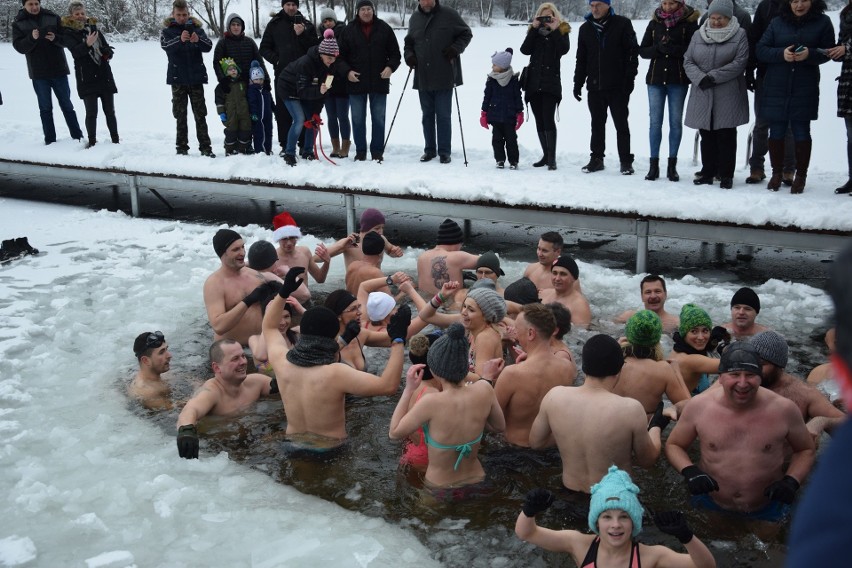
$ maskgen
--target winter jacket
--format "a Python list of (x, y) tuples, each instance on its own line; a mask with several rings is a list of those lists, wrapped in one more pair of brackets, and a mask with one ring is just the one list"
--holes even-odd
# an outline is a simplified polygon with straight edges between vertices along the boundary
[(226, 89), (221, 81), (215, 88), (214, 93), (217, 114), (225, 113), (226, 117), (225, 128), (231, 130), (239, 130), (238, 125), (249, 123), (251, 121), (247, 96), (247, 85), (238, 77), (233, 79), (229, 78), (230, 83)]
[[(202, 54), (212, 50), (212, 42), (203, 30), (201, 22), (191, 16), (184, 25), (180, 25), (170, 16), (164, 22), (164, 28), (161, 32), (160, 41), (162, 49), (166, 51), (168, 59), (167, 84), (172, 85), (198, 85), (207, 83), (208, 78)], [(186, 41), (182, 43), (181, 38), (183, 30), (198, 34), (199, 42)]]
[[(22, 8), (18, 13), (13, 23), (13, 46), (16, 51), (25, 55), (30, 79), (48, 79), (70, 74), (63, 46), (61, 22), (59, 16), (49, 10), (42, 8), (35, 17)], [(57, 36), (53, 42), (46, 39), (46, 35), (50, 30)], [(32, 37), (33, 29), (39, 29), (40, 36), (36, 41)]]
[(370, 93), (389, 94), (390, 79), (383, 79), (380, 75), (386, 66), (395, 71), (401, 64), (401, 55), (398, 41), (391, 27), (384, 21), (374, 16), (371, 25), (369, 37), (365, 36), (363, 24), (358, 16), (346, 26), (339, 37), (341, 58), (348, 68), (360, 74), (358, 82), (344, 81), (348, 94), (361, 94)]
[(287, 98), (320, 101), (326, 96), (320, 92), (320, 86), (329, 74), (335, 74), (335, 63), (330, 67), (326, 67), (319, 54), (317, 46), (312, 46), (305, 55), (285, 67), (278, 79), (278, 93)]
[[(737, 4), (736, 0), (732, 0), (734, 17), (738, 20), (740, 27), (745, 31), (747, 38), (751, 35), (752, 19), (748, 11)], [(706, 10), (701, 16), (699, 20), (699, 26), (704, 24), (710, 14)], [(708, 9), (711, 2), (707, 1)]]
[[(772, 21), (756, 47), (757, 60), (766, 64), (760, 104), (760, 118), (767, 121), (814, 120), (818, 119), (820, 71), (818, 66), (828, 60), (827, 56), (817, 52), (816, 48), (829, 48), (834, 46), (834, 30), (830, 18), (814, 9), (816, 2), (802, 18), (794, 17), (789, 4), (784, 4), (779, 15)], [(808, 47), (809, 55), (804, 61), (791, 63), (784, 61), (783, 51), (791, 45)]]
[(762, 78), (765, 74), (766, 68), (765, 64), (757, 61), (756, 52), (756, 46), (762, 37), (772, 20), (779, 15), (781, 4), (781, 0), (762, 0), (755, 9), (754, 17), (748, 34), (750, 47), (750, 67), (756, 68), (758, 78)]
[(638, 72), (638, 46), (634, 29), (631, 22), (628, 18), (616, 15), (611, 9), (605, 24), (603, 35), (597, 31), (590, 13), (585, 17), (586, 21), (580, 27), (578, 34), (574, 86), (575, 90), (581, 89), (584, 83), (589, 91), (626, 89), (631, 92)]
[[(747, 65), (749, 49), (745, 30), (739, 28), (727, 41), (720, 43), (707, 41), (703, 36), (700, 29), (693, 36), (684, 58), (684, 68), (692, 83), (684, 121), (685, 125), (693, 129), (715, 130), (736, 127), (749, 122), (748, 99), (744, 71)], [(698, 85), (707, 75), (715, 81), (715, 85), (709, 88), (703, 89)]]
[(552, 95), (560, 102), (562, 98), (561, 73), (561, 58), (570, 50), (570, 25), (566, 22), (562, 22), (556, 29), (545, 35), (540, 33), (541, 27), (537, 29), (530, 24), (526, 36), (520, 48), (521, 53), (530, 56), (527, 72), (525, 90), (525, 97), (528, 101), (531, 95), (541, 93)]
[(272, 121), (273, 113), (273, 103), (271, 93), (260, 85), (251, 83), (248, 85), (247, 100), (249, 111), (252, 117), (256, 117), (258, 122), (264, 123), (268, 120)]
[[(225, 58), (232, 58), (240, 70), (240, 80), (248, 85), (249, 79), (249, 71), (252, 60), (258, 60), (264, 72), (265, 78), (265, 84), (269, 89), (271, 84), (269, 75), (254, 39), (246, 36), (244, 32), (245, 24), (241, 17), (236, 14), (229, 14), (225, 21), (225, 27), (226, 31), (216, 43), (213, 54), (213, 68), (218, 82), (222, 82), (226, 77), (221, 68), (220, 61)], [(236, 37), (230, 33), (230, 24), (235, 18), (243, 22), (243, 33)]]
[[(303, 15), (298, 11), (294, 17), (289, 16), (283, 9), (272, 17), (263, 33), (259, 49), (261, 56), (272, 65), (277, 79), (286, 66), (306, 54), (309, 48), (319, 44), (316, 30), (313, 24), (305, 19)], [(298, 20), (306, 26), (302, 34), (297, 35), (294, 30), (294, 25)]]
[[(339, 56), (335, 66), (335, 78), (330, 89), (327, 91), (326, 96), (331, 97), (344, 98), (348, 97), (347, 86), (348, 81), (346, 76), (349, 70), (344, 64)], [(335, 21), (335, 26), (332, 28), (334, 35), (342, 54), (341, 38), (346, 26), (343, 22)], [(321, 43), (325, 29), (322, 25), (318, 30), (318, 37)]]
[(440, 5), (439, 0), (435, 0), (435, 6), (429, 13), (423, 12), (419, 5), (410, 18), (408, 32), (404, 39), (404, 58), (406, 62), (416, 59), (414, 74), (413, 88), (429, 91), (449, 89), (463, 84), (461, 57), (457, 55), (451, 62), (444, 53), (450, 47), (459, 55), (463, 52), (472, 39), (472, 33), (469, 27), (455, 10)]
[(95, 46), (89, 47), (86, 42), (86, 38), (92, 30), (97, 30), (96, 19), (89, 18), (85, 24), (66, 16), (62, 18), (63, 34), (63, 44), (69, 49), (74, 61), (76, 83), (78, 95), (82, 99), (88, 96), (95, 96), (118, 93), (110, 65), (113, 54), (113, 50), (102, 33), (98, 30), (99, 47), (100, 55), (96, 54)]
[(524, 112), (518, 75), (514, 74), (505, 86), (501, 86), (497, 80), (491, 76), (487, 77), (481, 110), (487, 112), (487, 123), (502, 123), (515, 124), (518, 113)]
[(852, 6), (847, 5), (840, 13), (839, 18), (839, 24), (838, 45), (844, 45), (846, 48), (846, 53), (842, 60), (842, 65), (841, 74), (839, 78), (837, 97), (838, 97), (838, 116), (843, 117), (852, 117)]
[(649, 68), (646, 77), (646, 85), (684, 85), (690, 83), (683, 67), (683, 58), (693, 35), (698, 28), (699, 12), (689, 6), (684, 6), (684, 13), (674, 26), (667, 28), (663, 21), (658, 18), (656, 11), (649, 22), (639, 48), (639, 56), (650, 61)]

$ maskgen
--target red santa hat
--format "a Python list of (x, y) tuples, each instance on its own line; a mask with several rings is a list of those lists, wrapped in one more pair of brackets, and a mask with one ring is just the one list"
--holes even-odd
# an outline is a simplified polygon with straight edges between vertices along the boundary
[(273, 241), (278, 241), (282, 239), (292, 237), (301, 238), (302, 236), (301, 232), (294, 219), (289, 213), (285, 211), (279, 214), (273, 218), (273, 227), (274, 231), (273, 236)]

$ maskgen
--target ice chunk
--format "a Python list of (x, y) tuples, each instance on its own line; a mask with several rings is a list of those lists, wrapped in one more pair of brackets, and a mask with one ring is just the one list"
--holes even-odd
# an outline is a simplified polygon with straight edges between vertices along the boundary
[(116, 550), (102, 553), (94, 557), (85, 560), (87, 568), (128, 568), (135, 567), (134, 558), (131, 552), (124, 550)]
[(35, 559), (37, 555), (36, 547), (32, 540), (27, 537), (21, 537), (13, 535), (0, 540), (0, 565), (7, 567), (23, 565)]

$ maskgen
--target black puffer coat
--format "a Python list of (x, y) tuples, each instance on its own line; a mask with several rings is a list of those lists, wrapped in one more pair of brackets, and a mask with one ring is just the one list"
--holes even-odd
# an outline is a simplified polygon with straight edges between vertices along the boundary
[(647, 27), (639, 48), (640, 57), (651, 60), (646, 77), (646, 83), (650, 85), (690, 84), (683, 67), (683, 57), (693, 35), (698, 29), (699, 12), (689, 6), (684, 6), (684, 14), (673, 27), (667, 28), (663, 22), (657, 16), (655, 12)]
[[(425, 12), (418, 6), (409, 19), (409, 30), (404, 39), (404, 58), (407, 62), (412, 58), (416, 58), (416, 67), (414, 71), (413, 88), (426, 91), (450, 89), (463, 84), (461, 56), (473, 37), (470, 28), (455, 10), (441, 5), (439, 0), (435, 0), (435, 5), (429, 13)], [(447, 59), (444, 51), (451, 46), (458, 55), (452, 62)]]
[[(70, 74), (63, 47), (61, 23), (59, 16), (43, 7), (35, 17), (22, 8), (18, 13), (13, 24), (13, 46), (15, 50), (26, 56), (28, 71), (30, 79), (48, 79)], [(53, 31), (57, 38), (52, 42), (46, 39), (46, 33), (41, 33), (39, 39), (33, 41), (32, 34), (33, 29), (38, 29), (42, 32)]]
[(625, 17), (616, 15), (611, 10), (602, 35), (597, 32), (590, 13), (586, 16), (586, 20), (581, 26), (578, 33), (574, 86), (575, 90), (582, 88), (584, 82), (589, 91), (632, 89), (638, 70), (638, 44), (631, 20)]
[(327, 76), (335, 72), (335, 63), (330, 67), (326, 67), (319, 54), (317, 46), (309, 48), (308, 53), (286, 66), (278, 79), (277, 91), (284, 97), (318, 101), (323, 100), (325, 95), (320, 92), (320, 85), (325, 81)]
[(95, 52), (94, 47), (87, 46), (86, 39), (91, 30), (97, 30), (95, 18), (89, 18), (85, 24), (72, 19), (68, 16), (62, 18), (63, 34), (63, 42), (70, 52), (74, 60), (75, 75), (78, 95), (81, 99), (90, 96), (118, 93), (110, 65), (114, 50), (108, 44), (104, 35), (98, 30), (98, 34), (100, 49), (100, 58)]
[(530, 24), (525, 38), (520, 48), (521, 53), (530, 56), (527, 72), (525, 90), (525, 99), (529, 100), (531, 95), (542, 93), (552, 95), (560, 101), (562, 97), (561, 74), (561, 57), (568, 53), (570, 46), (569, 34), (571, 30), (570, 25), (566, 22), (561, 22), (556, 29), (545, 35)]
[[(202, 54), (212, 50), (212, 43), (202, 28), (202, 23), (195, 18), (190, 17), (186, 24), (180, 25), (170, 16), (164, 22), (164, 28), (161, 32), (160, 41), (162, 48), (168, 55), (167, 85), (199, 85), (208, 83), (208, 77)], [(187, 41), (183, 43), (180, 39), (183, 31), (195, 32), (199, 38), (198, 42)]]
[[(226, 31), (215, 45), (213, 57), (213, 68), (218, 82), (222, 82), (225, 76), (221, 68), (220, 61), (224, 58), (232, 58), (240, 70), (239, 80), (247, 84), (249, 80), (249, 72), (252, 60), (258, 60), (266, 78), (264, 84), (267, 88), (271, 83), (263, 59), (260, 55), (257, 45), (253, 39), (245, 35), (245, 24), (241, 17), (236, 14), (229, 14), (225, 22)], [(230, 33), (230, 25), (235, 18), (242, 23), (243, 31), (238, 37)]]
[[(261, 56), (273, 66), (277, 78), (287, 65), (306, 54), (310, 47), (318, 45), (319, 41), (315, 27), (311, 22), (307, 21), (301, 13), (297, 12), (295, 16), (291, 18), (283, 9), (272, 17), (263, 33), (259, 49)], [(294, 30), (294, 24), (298, 19), (304, 24), (305, 28), (302, 34), (297, 35)]]
[[(335, 78), (331, 88), (327, 91), (326, 96), (332, 97), (343, 98), (348, 97), (347, 86), (348, 81), (346, 75), (348, 69), (343, 63), (339, 57), (335, 66)], [(333, 30), (335, 39), (338, 43), (342, 53), (341, 38), (346, 27), (345, 23), (335, 20), (335, 26), (331, 29)], [(318, 37), (321, 43), (326, 28), (320, 26), (318, 33)]]
[(340, 37), (341, 57), (349, 68), (359, 73), (359, 82), (346, 82), (348, 94), (363, 94), (368, 93), (389, 94), (390, 79), (383, 79), (380, 75), (386, 66), (396, 71), (401, 62), (401, 55), (398, 41), (391, 27), (384, 21), (374, 16), (369, 38), (364, 34), (362, 21), (357, 17), (345, 27)]

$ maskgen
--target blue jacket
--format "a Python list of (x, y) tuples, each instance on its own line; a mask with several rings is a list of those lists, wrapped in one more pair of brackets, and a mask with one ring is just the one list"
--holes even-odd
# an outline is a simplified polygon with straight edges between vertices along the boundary
[(262, 123), (272, 119), (273, 107), (272, 97), (270, 91), (265, 89), (263, 85), (258, 85), (251, 82), (248, 87), (247, 95), (249, 111), (253, 117), (257, 117), (258, 121)]
[[(213, 46), (211, 41), (204, 32), (200, 21), (191, 17), (185, 25), (180, 25), (170, 16), (164, 22), (164, 28), (161, 32), (160, 41), (162, 49), (166, 51), (168, 59), (167, 84), (172, 85), (198, 85), (208, 83), (208, 77), (202, 54), (211, 51)], [(182, 42), (180, 38), (184, 30), (197, 33), (199, 42)]]
[(506, 123), (515, 124), (518, 113), (523, 112), (523, 105), (520, 86), (517, 74), (515, 74), (505, 86), (501, 86), (495, 78), (489, 76), (486, 82), (483, 101), (481, 110), (487, 112), (487, 122), (492, 123)]

